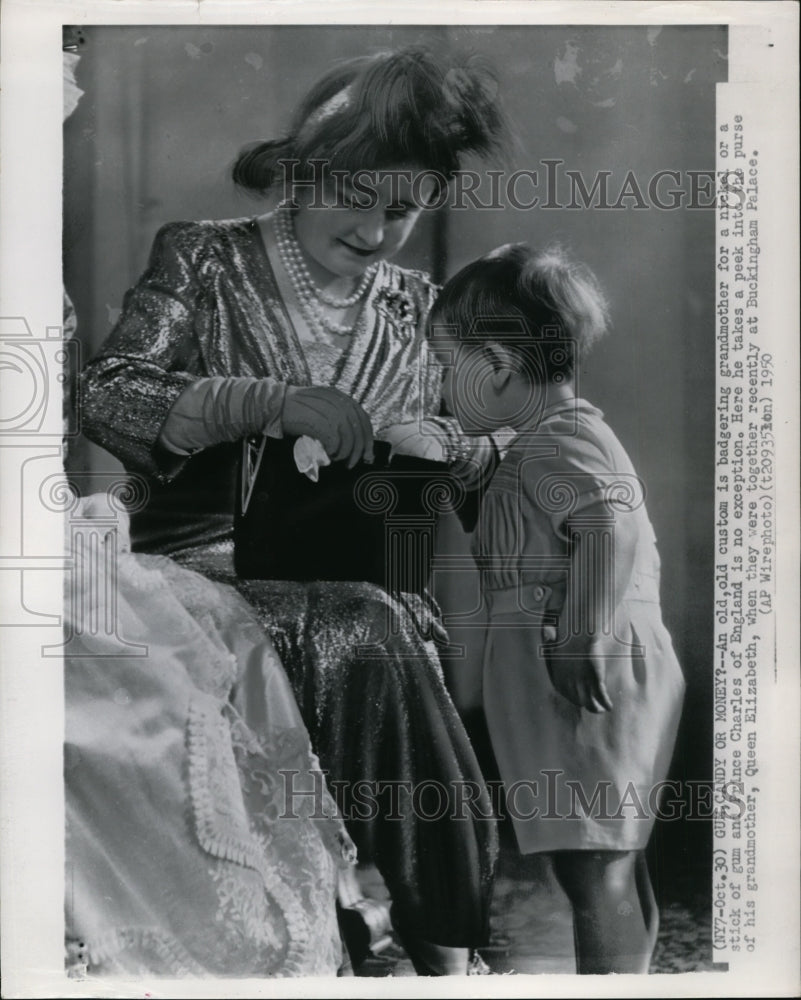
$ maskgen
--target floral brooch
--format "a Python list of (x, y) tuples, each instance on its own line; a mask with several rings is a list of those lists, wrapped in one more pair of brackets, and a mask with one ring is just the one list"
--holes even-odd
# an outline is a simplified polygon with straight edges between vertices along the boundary
[(417, 322), (417, 310), (414, 300), (408, 292), (382, 287), (379, 291), (374, 301), (374, 306), (377, 312), (401, 331), (407, 333), (414, 333)]

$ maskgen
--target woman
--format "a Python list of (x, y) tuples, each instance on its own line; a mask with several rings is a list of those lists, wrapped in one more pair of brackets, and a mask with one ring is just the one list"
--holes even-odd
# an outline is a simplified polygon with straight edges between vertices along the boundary
[[(239, 157), (233, 175), (242, 188), (291, 198), (257, 219), (167, 225), (156, 238), (148, 270), (126, 297), (120, 321), (84, 376), (84, 428), (87, 435), (151, 480), (152, 502), (133, 522), (134, 548), (168, 554), (215, 579), (234, 582), (231, 539), (238, 442), (251, 435), (315, 439), (333, 461), (371, 460), (374, 437), (473, 470), (492, 458), (488, 439), (465, 440), (452, 420), (439, 418), (439, 369), (424, 359), (422, 334), (435, 290), (425, 276), (388, 263), (407, 240), (426, 202), (437, 194), (437, 176), (452, 178), (464, 153), (491, 151), (502, 130), (492, 75), (476, 64), (446, 67), (422, 50), (413, 49), (342, 63), (319, 81), (299, 107), (286, 139), (258, 144)], [(469, 949), (485, 941), (496, 844), (488, 797), (472, 750), (445, 688), (432, 637), (438, 626), (429, 601), (362, 583), (235, 581), (278, 646), (318, 756), (340, 801), (362, 859), (374, 859), (393, 897), (394, 924), (421, 973), (442, 974), (466, 972)], [(355, 813), (355, 792), (401, 782), (413, 789), (436, 782), (451, 805), (459, 783), (469, 785), (473, 808), (427, 820), (408, 801)]]
[[(325, 786), (290, 686), (273, 646), (248, 606), (232, 588), (212, 582), (162, 556), (131, 555), (125, 501), (137, 501), (137, 483), (114, 483), (108, 493), (81, 498), (59, 487), (50, 495), (59, 510), (68, 507), (70, 573), (65, 598), (65, 671), (66, 965), (70, 976), (187, 974), (250, 977), (335, 974), (343, 962), (335, 906), (338, 888), (352, 879), (355, 852)], [(81, 36), (65, 32), (65, 118), (81, 98), (74, 76)], [(289, 798), (282, 772), (292, 774), (295, 786), (315, 796)], [(76, 315), (65, 293), (65, 331), (74, 334)]]

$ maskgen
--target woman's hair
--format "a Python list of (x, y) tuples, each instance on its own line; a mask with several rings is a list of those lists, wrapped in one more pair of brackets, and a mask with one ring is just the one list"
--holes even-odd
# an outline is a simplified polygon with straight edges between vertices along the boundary
[(494, 342), (519, 355), (530, 377), (536, 382), (559, 381), (572, 377), (578, 357), (606, 332), (608, 320), (607, 302), (595, 276), (585, 265), (572, 261), (559, 246), (534, 251), (525, 244), (508, 244), (495, 250), (464, 267), (444, 285), (433, 307), (431, 325), (434, 337), (442, 327), (449, 338), (476, 345)]
[(486, 154), (500, 145), (506, 128), (497, 97), (497, 81), (489, 66), (475, 56), (460, 62), (438, 59), (423, 47), (408, 47), (396, 51), (348, 60), (335, 66), (314, 85), (298, 107), (285, 138), (257, 143), (241, 151), (232, 171), (235, 184), (262, 194), (283, 177), (281, 161), (295, 161), (293, 177), (304, 180), (314, 176), (312, 160), (324, 160), (328, 169), (347, 171), (388, 169), (399, 164), (416, 164), (450, 179), (458, 169), (461, 155), (468, 153)]

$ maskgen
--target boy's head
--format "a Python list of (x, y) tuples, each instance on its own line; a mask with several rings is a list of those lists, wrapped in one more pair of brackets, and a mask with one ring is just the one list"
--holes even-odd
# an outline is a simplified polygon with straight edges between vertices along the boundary
[(558, 385), (572, 381), (578, 357), (607, 330), (607, 303), (594, 275), (587, 267), (571, 261), (559, 247), (533, 251), (524, 244), (509, 244), (467, 265), (445, 284), (434, 305), (429, 328), (429, 344), (447, 369), (443, 389), (446, 403), (466, 430), (480, 433), (498, 427), (528, 423), (532, 412), (542, 403), (548, 384)]

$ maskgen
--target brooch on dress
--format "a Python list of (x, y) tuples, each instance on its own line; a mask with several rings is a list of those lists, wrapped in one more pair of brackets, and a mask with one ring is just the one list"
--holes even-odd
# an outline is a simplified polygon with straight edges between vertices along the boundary
[(377, 312), (383, 316), (401, 332), (410, 335), (414, 334), (417, 322), (417, 310), (415, 302), (409, 293), (401, 290), (394, 290), (387, 287), (381, 287), (374, 300), (374, 306)]

